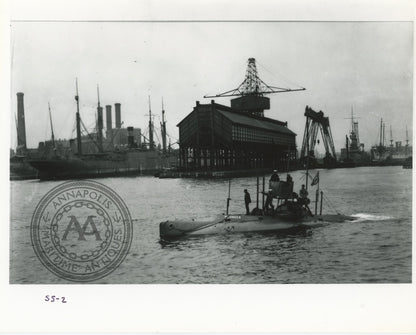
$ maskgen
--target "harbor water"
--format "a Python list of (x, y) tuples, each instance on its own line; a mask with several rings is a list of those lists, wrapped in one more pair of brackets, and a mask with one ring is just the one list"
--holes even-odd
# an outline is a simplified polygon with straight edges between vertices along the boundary
[[(241, 284), (260, 283), (266, 284), (279, 283), (411, 283), (412, 275), (412, 171), (398, 167), (362, 167), (346, 169), (320, 170), (320, 186), (324, 193), (323, 213), (339, 213), (353, 216), (355, 220), (338, 223), (322, 223), (313, 227), (289, 233), (254, 233), (202, 236), (167, 242), (159, 240), (159, 222), (174, 219), (206, 218), (225, 212), (228, 193), (228, 180), (162, 179), (151, 177), (133, 177), (96, 179), (116, 191), (129, 208), (133, 222), (133, 238), (130, 251), (122, 264), (109, 275), (92, 283), (103, 284), (128, 284), (195, 283)], [(54, 275), (44, 267), (35, 254), (31, 243), (30, 230), (31, 218), (37, 204), (48, 191), (62, 182), (29, 180), (11, 182), (10, 229), (10, 284), (59, 284), (72, 283)], [(243, 189), (248, 189), (251, 194), (253, 208), (256, 202), (256, 177), (234, 178), (231, 185), (230, 213), (236, 214), (245, 213)], [(291, 172), (297, 191), (305, 182), (304, 171)], [(313, 186), (309, 191), (311, 199), (315, 191)], [(317, 171), (312, 169), (311, 175), (315, 176)], [(285, 178), (287, 174), (281, 173), (281, 178)]]

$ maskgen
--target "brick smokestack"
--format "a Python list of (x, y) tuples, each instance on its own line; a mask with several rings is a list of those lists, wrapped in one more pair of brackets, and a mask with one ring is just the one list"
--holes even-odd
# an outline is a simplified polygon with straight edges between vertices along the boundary
[(121, 104), (119, 103), (115, 103), (115, 125), (117, 129), (121, 128)]
[(112, 115), (111, 111), (112, 107), (111, 105), (106, 105), (106, 127), (107, 131), (110, 131), (112, 128)]
[(25, 120), (24, 107), (24, 93), (19, 92), (18, 94), (17, 92), (17, 152), (21, 154), (22, 153), (26, 150), (27, 146), (26, 141)]

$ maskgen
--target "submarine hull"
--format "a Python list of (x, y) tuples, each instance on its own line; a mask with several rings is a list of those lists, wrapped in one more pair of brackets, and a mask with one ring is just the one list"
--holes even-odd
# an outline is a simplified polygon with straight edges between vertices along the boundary
[(302, 218), (298, 218), (283, 216), (267, 216), (245, 215), (223, 215), (207, 221), (187, 221), (183, 220), (167, 221), (160, 223), (159, 228), (161, 239), (176, 239), (188, 236), (193, 236), (215, 234), (246, 233), (244, 232), (261, 232), (284, 231), (302, 229), (326, 222), (329, 223), (351, 221), (355, 218), (337, 214), (335, 215), (322, 215), (310, 216)]

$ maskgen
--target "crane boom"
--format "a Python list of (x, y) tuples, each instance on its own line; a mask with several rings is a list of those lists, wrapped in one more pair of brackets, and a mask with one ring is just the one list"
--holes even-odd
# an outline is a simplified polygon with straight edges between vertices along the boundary
[(247, 67), (246, 76), (244, 80), (237, 88), (221, 93), (213, 95), (204, 95), (204, 98), (222, 97), (243, 96), (249, 95), (254, 96), (262, 96), (265, 94), (279, 93), (297, 91), (302, 91), (307, 89), (303, 87), (297, 89), (293, 89), (280, 87), (271, 86), (267, 84), (259, 78), (256, 67), (255, 58), (249, 58)]
[(271, 86), (267, 84), (262, 80), (260, 79), (257, 71), (255, 58), (249, 58), (245, 78), (243, 82), (236, 88), (225, 92), (213, 95), (204, 95), (204, 98), (225, 97), (238, 97), (231, 100), (231, 108), (237, 111), (246, 113), (257, 116), (264, 117), (264, 110), (270, 109), (270, 99), (264, 95), (275, 93), (280, 93), (305, 90), (304, 87), (294, 89), (281, 87)]

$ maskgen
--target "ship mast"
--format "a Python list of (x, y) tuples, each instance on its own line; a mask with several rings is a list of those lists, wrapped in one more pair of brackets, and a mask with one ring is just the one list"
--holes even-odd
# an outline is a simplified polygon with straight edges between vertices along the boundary
[(407, 148), (409, 144), (408, 133), (408, 129), (406, 125), (406, 144)]
[(162, 116), (161, 129), (162, 141), (162, 145), (163, 153), (166, 154), (166, 122), (164, 117), (165, 115), (163, 100), (163, 97), (162, 99)]
[(392, 149), (393, 145), (393, 140), (392, 131), (392, 127), (390, 124), (390, 146)]
[(380, 139), (379, 144), (380, 148), (382, 147), (382, 143), (383, 131), (383, 121), (381, 118), (380, 127)]
[[(306, 127), (306, 138), (308, 139), (306, 145), (306, 150), (307, 154), (306, 159), (306, 192), (308, 189), (308, 185), (309, 167), (309, 127)], [(263, 190), (264, 188), (264, 176), (263, 178)]]
[(351, 130), (350, 141), (351, 139), (350, 146), (351, 150), (357, 151), (358, 150), (359, 150), (360, 145), (359, 141), (358, 126), (358, 122), (355, 122), (354, 119), (353, 111), (353, 107), (351, 105)]
[(103, 126), (103, 109), (100, 105), (100, 102), (99, 87), (97, 83), (97, 96), (98, 100), (97, 113), (97, 134), (98, 148), (101, 153), (103, 150), (103, 132), (102, 134)]
[(53, 148), (55, 148), (55, 141), (53, 127), (51, 112), (50, 104), (48, 101), (48, 105), (50, 120), (51, 132), (51, 136)]
[(78, 86), (77, 77), (76, 80), (76, 94), (75, 99), (77, 103), (76, 123), (77, 139), (77, 144), (78, 154), (79, 156), (82, 155), (82, 151), (81, 134), (80, 116), (79, 109), (79, 103)]
[(346, 136), (346, 150), (347, 160), (349, 160), (349, 140), (347, 134)]
[(149, 96), (149, 149), (152, 150), (154, 149), (153, 130), (153, 126), (151, 110), (151, 106), (150, 95)]
[(409, 142), (408, 135), (408, 129), (406, 124), (406, 145), (405, 149), (406, 147), (405, 151), (406, 157), (408, 153)]

